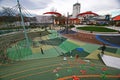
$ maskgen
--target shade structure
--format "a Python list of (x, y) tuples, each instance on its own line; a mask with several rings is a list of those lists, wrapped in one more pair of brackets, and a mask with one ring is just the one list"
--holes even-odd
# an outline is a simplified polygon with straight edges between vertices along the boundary
[(43, 14), (53, 14), (57, 16), (61, 16), (63, 15), (57, 12), (46, 12)]
[(99, 15), (91, 11), (86, 11), (88, 12), (84, 12), (77, 15), (78, 16), (82, 16), (86, 14), (92, 14), (96, 16), (97, 16)]
[(120, 21), (120, 15), (116, 16), (112, 19), (115, 21)]

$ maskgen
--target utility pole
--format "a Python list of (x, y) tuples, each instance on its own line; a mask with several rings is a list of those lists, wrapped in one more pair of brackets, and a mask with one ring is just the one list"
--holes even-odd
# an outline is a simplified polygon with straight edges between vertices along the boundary
[(68, 34), (68, 26), (69, 16), (69, 12), (67, 12), (67, 16), (66, 23), (66, 28), (65, 31), (66, 29), (66, 34)]
[(24, 21), (22, 13), (21, 8), (19, 1), (20, 0), (17, 0), (19, 10), (21, 18), (22, 23), (21, 21), (24, 31), (24, 34), (26, 39), (27, 47), (30, 47), (29, 41), (26, 30)]

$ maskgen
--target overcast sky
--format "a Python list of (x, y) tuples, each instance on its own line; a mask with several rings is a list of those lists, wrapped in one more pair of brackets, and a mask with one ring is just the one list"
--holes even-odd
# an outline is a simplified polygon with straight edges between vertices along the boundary
[[(34, 14), (41, 15), (45, 12), (51, 11), (51, 9), (57, 10), (56, 11), (66, 15), (68, 11), (71, 15), (72, 14), (73, 4), (74, 4), (78, 1), (81, 5), (81, 10), (79, 11), (83, 12), (88, 11), (99, 12), (101, 15), (101, 13), (105, 13), (106, 11), (117, 10), (115, 9), (120, 9), (120, 0), (19, 0), (22, 6), (23, 6), (32, 13)], [(0, 0), (0, 7), (12, 7), (16, 5), (17, 4), (17, 0)], [(119, 13), (119, 12), (120, 11), (116, 12)], [(111, 13), (116, 13), (114, 12), (113, 12)]]

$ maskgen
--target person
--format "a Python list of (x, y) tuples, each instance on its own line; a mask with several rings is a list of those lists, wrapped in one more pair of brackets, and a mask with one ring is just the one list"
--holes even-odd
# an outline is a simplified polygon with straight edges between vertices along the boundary
[(40, 32), (40, 37), (42, 35)]
[(41, 53), (44, 54), (42, 47), (41, 49)]
[(67, 59), (66, 55), (62, 52), (63, 57), (64, 56), (63, 60), (66, 61)]
[(72, 51), (70, 49), (70, 58), (72, 58)]
[(101, 52), (103, 55), (106, 48), (105, 44), (103, 44), (103, 46), (101, 48)]
[(75, 57), (76, 57), (77, 60), (79, 57), (79, 55), (77, 53)]
[(79, 55), (77, 53), (75, 56), (75, 61), (78, 61)]

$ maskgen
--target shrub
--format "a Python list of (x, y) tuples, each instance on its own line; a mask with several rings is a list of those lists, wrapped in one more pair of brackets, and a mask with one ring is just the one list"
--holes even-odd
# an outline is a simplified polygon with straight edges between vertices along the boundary
[(70, 25), (69, 28), (74, 28), (75, 26), (74, 25)]

